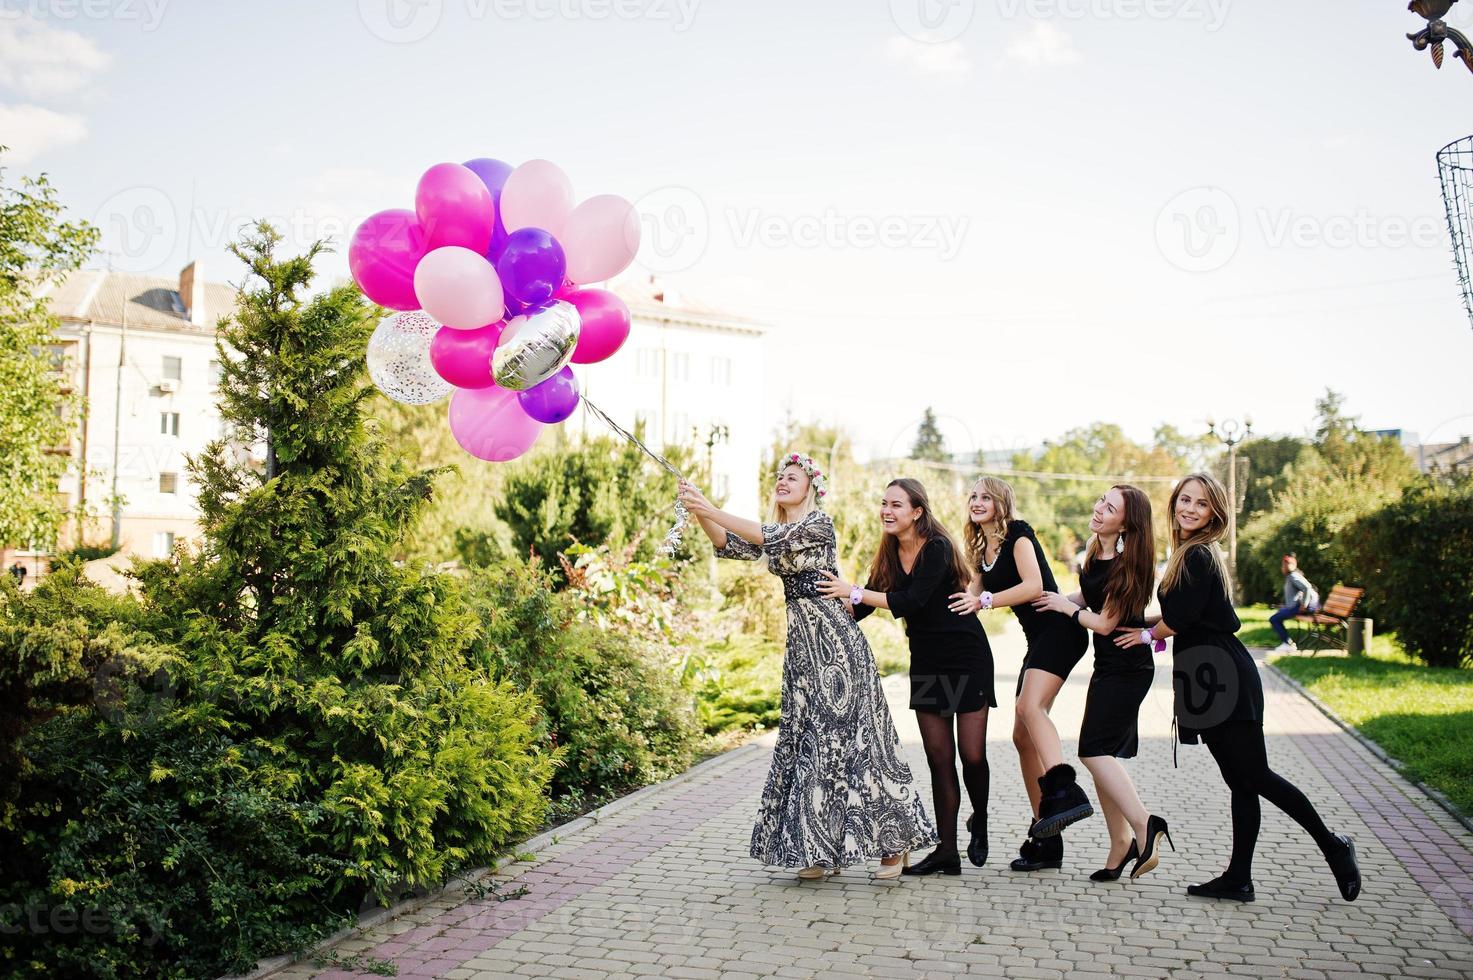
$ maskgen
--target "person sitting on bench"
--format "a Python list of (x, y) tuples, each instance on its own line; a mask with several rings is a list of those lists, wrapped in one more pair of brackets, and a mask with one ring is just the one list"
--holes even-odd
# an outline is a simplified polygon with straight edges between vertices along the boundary
[(1281, 653), (1297, 651), (1297, 646), (1288, 633), (1285, 623), (1301, 613), (1314, 613), (1318, 611), (1320, 602), (1318, 593), (1303, 573), (1298, 570), (1297, 557), (1293, 552), (1283, 556), (1282, 565), (1284, 576), (1284, 605), (1270, 617), (1270, 624), (1282, 642), (1273, 652)]

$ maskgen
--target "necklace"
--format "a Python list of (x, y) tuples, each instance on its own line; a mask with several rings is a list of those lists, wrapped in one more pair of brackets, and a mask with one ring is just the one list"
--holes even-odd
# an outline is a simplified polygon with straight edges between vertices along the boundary
[(990, 563), (985, 560), (985, 548), (984, 551), (984, 555), (981, 567), (983, 572), (990, 572), (1003, 553), (1001, 548), (999, 548), (997, 553)]

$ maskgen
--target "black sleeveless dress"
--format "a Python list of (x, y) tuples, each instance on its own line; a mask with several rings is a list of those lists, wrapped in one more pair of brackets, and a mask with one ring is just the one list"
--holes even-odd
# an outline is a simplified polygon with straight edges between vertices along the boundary
[[(1154, 662), (1150, 647), (1140, 646), (1124, 650), (1115, 645), (1114, 637), (1095, 633), (1093, 637), (1094, 662), (1079, 739), (1078, 753), (1081, 758), (1104, 756), (1131, 758), (1138, 753), (1138, 714), (1154, 680)], [(1103, 613), (1106, 596), (1106, 584), (1116, 556), (1096, 555), (1080, 573), (1080, 590), (1088, 608), (1095, 613)], [(1118, 625), (1144, 628), (1144, 609), (1122, 619)]]
[[(1087, 650), (1086, 631), (1069, 616), (1061, 613), (1037, 610), (1028, 602), (1013, 607), (1027, 640), (1027, 653), (1019, 675), (1017, 690), (1021, 692), (1024, 675), (1028, 669), (1040, 669), (1066, 679)], [(1013, 551), (1019, 539), (1029, 540), (1041, 572), (1044, 591), (1058, 592), (1058, 586), (1040, 545), (1030, 525), (1020, 519), (1009, 522), (1007, 535), (991, 569), (979, 568), (984, 590), (997, 594), (1022, 583)]]
[[(975, 712), (985, 707), (996, 707), (993, 657), (987, 637), (976, 615), (959, 616), (949, 609), (951, 595), (965, 588), (954, 581), (951, 546), (944, 538), (934, 538), (926, 542), (915, 559), (910, 573), (903, 573), (886, 594), (890, 613), (905, 622), (910, 654), (910, 709), (944, 715)], [(863, 604), (855, 609), (855, 620), (860, 620), (874, 610)]]

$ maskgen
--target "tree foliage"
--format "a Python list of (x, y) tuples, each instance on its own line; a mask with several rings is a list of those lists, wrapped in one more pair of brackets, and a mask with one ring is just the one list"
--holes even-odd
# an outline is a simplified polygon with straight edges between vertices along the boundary
[(945, 446), (944, 438), (941, 432), (933, 409), (927, 405), (924, 411), (910, 455), (911, 460), (934, 462), (946, 462), (950, 459)]
[(58, 484), (70, 462), (65, 450), (70, 449), (71, 417), (80, 405), (77, 395), (65, 393), (62, 377), (53, 367), (48, 350), (60, 322), (49, 310), (42, 292), (81, 266), (94, 249), (100, 233), (87, 223), (65, 221), (56, 190), (45, 177), (23, 177), (17, 187), (4, 184), (5, 168), (0, 164), (0, 393), (0, 545), (36, 546), (44, 550), (53, 549), (67, 511), (58, 494)]

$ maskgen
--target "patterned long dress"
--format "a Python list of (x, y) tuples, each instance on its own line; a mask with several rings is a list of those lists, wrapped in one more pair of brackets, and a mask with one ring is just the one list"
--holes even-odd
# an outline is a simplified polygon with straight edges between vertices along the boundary
[(836, 537), (830, 516), (816, 510), (794, 524), (763, 524), (764, 543), (759, 547), (730, 532), (719, 557), (754, 561), (766, 554), (769, 570), (781, 578), (785, 592), (788, 630), (783, 670), (780, 729), (751, 840), (751, 856), (768, 865), (787, 868), (850, 866), (872, 858), (933, 846), (939, 838), (913, 783), (912, 771), (899, 755), (900, 744), (867, 639), (840, 601), (819, 597), (820, 570), (837, 571)]

